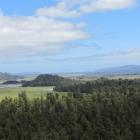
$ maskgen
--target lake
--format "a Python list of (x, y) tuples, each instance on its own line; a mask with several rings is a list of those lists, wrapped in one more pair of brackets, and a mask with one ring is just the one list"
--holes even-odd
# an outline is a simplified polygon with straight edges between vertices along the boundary
[(12, 88), (21, 87), (21, 84), (5, 84), (7, 85), (0, 84), (0, 89), (5, 88)]

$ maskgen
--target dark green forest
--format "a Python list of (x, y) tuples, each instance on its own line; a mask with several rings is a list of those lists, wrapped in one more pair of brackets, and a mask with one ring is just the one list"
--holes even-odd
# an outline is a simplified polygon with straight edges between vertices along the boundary
[(114, 93), (114, 94), (119, 92), (120, 93), (126, 93), (124, 94), (131, 93), (140, 92), (140, 79), (132, 79), (134, 80), (128, 79), (123, 80), (125, 79), (112, 80), (104, 78), (101, 78), (93, 81), (83, 82), (77, 82), (62, 84), (57, 84), (55, 88), (56, 91), (78, 93), (91, 93), (89, 94), (96, 93), (103, 93), (105, 92), (110, 93)]
[[(77, 92), (77, 87), (75, 88), (76, 90), (69, 90), (72, 92), (65, 96), (60, 96), (60, 94), (46, 94), (46, 98), (43, 97), (31, 100), (28, 100), (25, 92), (21, 93), (17, 99), (6, 98), (0, 102), (0, 140), (140, 140), (140, 86), (139, 81), (134, 80), (130, 82), (126, 80), (127, 81), (115, 80), (117, 81), (99, 80), (94, 83), (90, 83), (94, 88), (91, 90), (94, 92), (85, 93), (81, 94), (82, 90)], [(81, 84), (89, 90), (89, 83)]]

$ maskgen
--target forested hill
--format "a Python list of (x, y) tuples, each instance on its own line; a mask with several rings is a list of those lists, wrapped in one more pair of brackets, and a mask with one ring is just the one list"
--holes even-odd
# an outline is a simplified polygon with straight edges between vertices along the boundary
[(0, 72), (0, 80), (16, 80), (20, 78), (22, 78), (22, 76), (12, 75), (13, 74), (4, 73)]
[(22, 86), (25, 87), (29, 87), (30, 86), (34, 87), (41, 86), (55, 86), (59, 84), (64, 84), (62, 83), (66, 84), (67, 82), (67, 84), (73, 81), (71, 81), (71, 80), (66, 78), (55, 75), (43, 74), (44, 75), (40, 75), (35, 79), (31, 81), (28, 81), (24, 82)]

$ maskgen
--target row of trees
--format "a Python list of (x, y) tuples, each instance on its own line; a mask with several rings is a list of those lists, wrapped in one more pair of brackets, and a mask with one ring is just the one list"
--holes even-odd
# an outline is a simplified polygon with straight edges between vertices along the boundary
[(96, 92), (98, 93), (107, 92), (114, 93), (118, 92), (122, 93), (123, 91), (123, 93), (136, 92), (140, 92), (140, 79), (130, 80), (125, 79), (127, 80), (120, 79), (116, 80), (111, 80), (103, 78), (101, 78), (99, 79), (94, 81), (90, 81), (85, 83), (80, 82), (78, 83), (74, 82), (70, 84), (71, 83), (61, 84), (57, 84), (55, 88), (55, 90), (59, 92), (63, 91), (64, 92), (81, 93), (89, 93), (91, 94)]
[(57, 94), (47, 94), (45, 99), (42, 97), (31, 101), (27, 98), (25, 93), (20, 94), (17, 99), (6, 98), (0, 102), (0, 140), (140, 140), (140, 93), (133, 90), (129, 93), (119, 92), (115, 93), (110, 90), (102, 92), (96, 93), (91, 95), (74, 93), (67, 96), (62, 97)]

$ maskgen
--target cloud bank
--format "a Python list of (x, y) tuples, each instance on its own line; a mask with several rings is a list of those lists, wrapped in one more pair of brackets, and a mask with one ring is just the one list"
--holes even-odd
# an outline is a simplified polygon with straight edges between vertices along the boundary
[(71, 41), (78, 40), (86, 38), (86, 33), (83, 32), (80, 27), (79, 24), (76, 24), (64, 21), (56, 20), (51, 18), (41, 17), (9, 17), (1, 15), (0, 18), (0, 50), (10, 48), (8, 49), (12, 49), (16, 47), (18, 49), (27, 48), (37, 50), (45, 49), (48, 50), (57, 49), (58, 46), (59, 48), (59, 44), (60, 44)]
[(120, 9), (128, 8), (134, 6), (136, 4), (136, 0), (59, 0), (58, 4), (54, 6), (50, 7), (44, 7), (37, 10), (36, 14), (39, 16), (55, 17), (68, 18), (73, 17), (77, 17), (86, 14), (101, 11), (115, 10)]
[(78, 17), (85, 14), (92, 13), (98, 11), (104, 11), (113, 10), (132, 7), (135, 3), (137, 1), (133, 0), (59, 0), (57, 4), (55, 5), (56, 6), (39, 8), (35, 13), (33, 16), (23, 16), (19, 17), (13, 16), (5, 16), (0, 10), (0, 53), (0, 57), (9, 56), (13, 56), (17, 55), (20, 56), (33, 55), (37, 53), (39, 53), (60, 50), (63, 46), (67, 46), (63, 44), (65, 44), (69, 42), (81, 40), (88, 38), (88, 34), (86, 33), (85, 33), (83, 24), (79, 23), (75, 23), (71, 21), (66, 19), (61, 19), (64, 18), (72, 17), (70, 18)]

